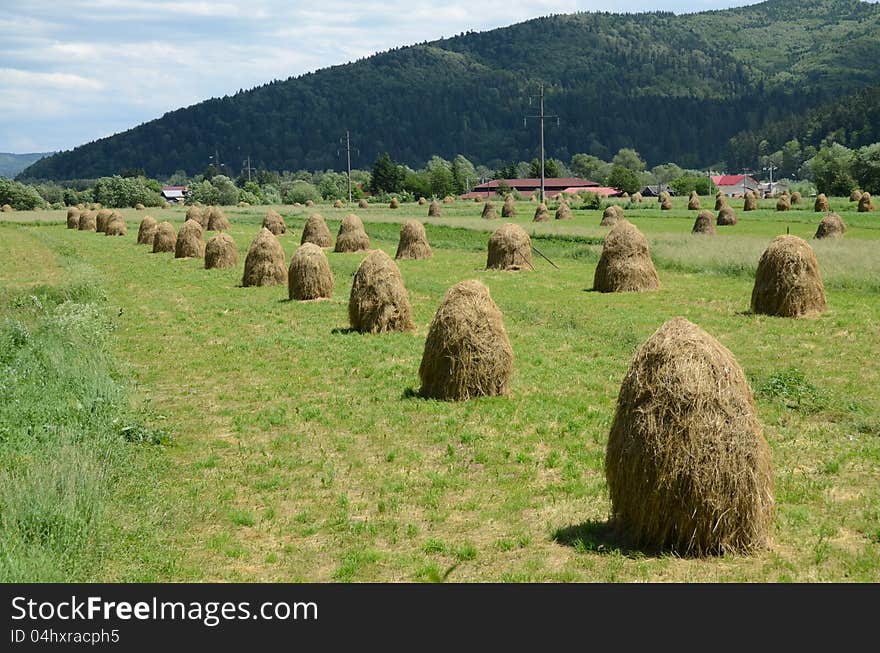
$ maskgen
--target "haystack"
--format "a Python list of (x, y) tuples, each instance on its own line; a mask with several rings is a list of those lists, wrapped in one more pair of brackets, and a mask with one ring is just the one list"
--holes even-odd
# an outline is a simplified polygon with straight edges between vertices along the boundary
[(618, 220), (623, 219), (625, 214), (623, 209), (619, 205), (613, 204), (605, 208), (602, 219), (599, 226), (612, 226), (617, 223)]
[(79, 222), (81, 213), (80, 210), (75, 207), (70, 207), (67, 212), (67, 229), (79, 229)]
[(365, 209), (369, 207), (369, 204), (366, 199), (361, 198), (358, 202), (358, 207), (361, 209)]
[(665, 191), (661, 191), (658, 196), (658, 203), (663, 203), (671, 199), (669, 192)]
[(743, 211), (745, 212), (758, 210), (758, 200), (756, 196), (753, 191), (746, 191), (744, 198)]
[(339, 228), (334, 252), (347, 253), (363, 251), (369, 249), (369, 238), (365, 231), (363, 224), (359, 217), (354, 214), (348, 214), (341, 222)]
[(146, 215), (141, 222), (138, 231), (137, 244), (141, 244), (152, 245), (157, 229), (157, 222), (151, 215)]
[(751, 300), (752, 312), (783, 317), (799, 317), (824, 312), (826, 302), (824, 288), (820, 273), (818, 262), (812, 249), (808, 243), (799, 237), (791, 235), (781, 235), (773, 240), (763, 254), (758, 264)]
[(623, 199), (628, 200), (630, 199), (630, 196), (628, 192), (623, 192), (620, 197)]
[(545, 222), (550, 220), (550, 216), (549, 212), (545, 203), (541, 202), (536, 209), (533, 219), (534, 222)]
[(175, 248), (175, 258), (200, 258), (204, 257), (205, 251), (204, 231), (201, 225), (194, 220), (187, 220), (181, 227), (178, 233)]
[(475, 203), (479, 203), (483, 201), (480, 196), (476, 196), (472, 199)]
[(632, 195), (631, 200), (634, 203), (642, 203), (643, 201), (643, 197), (641, 193), (637, 192)]
[(594, 276), (594, 290), (602, 292), (634, 292), (655, 290), (660, 287), (659, 279), (651, 257), (647, 239), (635, 226), (625, 219), (620, 219), (609, 232), (605, 239), (602, 252)]
[(207, 243), (205, 250), (205, 269), (224, 269), (237, 267), (238, 263), (238, 254), (236, 244), (231, 236), (224, 232), (219, 232), (212, 237)]
[(78, 229), (84, 231), (96, 231), (96, 217), (94, 211), (87, 210), (81, 213), (78, 225)]
[(573, 219), (572, 211), (570, 207), (567, 203), (563, 201), (560, 204), (555, 213), (555, 220), (568, 220)]
[(214, 231), (229, 230), (231, 226), (229, 221), (223, 210), (218, 206), (209, 206), (206, 211), (206, 220), (207, 224), (206, 229), (209, 231)]
[(289, 299), (304, 301), (332, 297), (334, 286), (334, 279), (326, 255), (321, 247), (310, 242), (301, 245), (292, 256), (288, 274), (288, 289)]
[(427, 239), (426, 231), (423, 224), (417, 220), (410, 219), (401, 227), (398, 247), (395, 258), (398, 259), (425, 259), (432, 257), (432, 251)]
[(733, 208), (726, 204), (719, 210), (716, 222), (717, 226), (732, 226), (737, 224), (737, 216)]
[(872, 198), (869, 192), (864, 192), (861, 196), (858, 205), (858, 212), (862, 213), (867, 212), (873, 212), (875, 208)]
[(454, 197), (448, 195), (443, 198), (443, 203), (449, 204), (450, 203), (454, 203), (455, 199)]
[(301, 240), (301, 244), (309, 242), (321, 247), (333, 247), (333, 242), (331, 234), (323, 218), (320, 214), (314, 213), (309, 216), (304, 226)]
[(481, 216), (484, 219), (497, 219), (497, 215), (495, 207), (493, 203), (487, 200), (483, 205)]
[(672, 203), (671, 198), (667, 197), (662, 200), (660, 205), (660, 209), (666, 211), (671, 210), (673, 207)]
[(776, 209), (778, 212), (782, 212), (790, 210), (791, 206), (790, 199), (788, 195), (783, 194), (777, 199)]
[(819, 223), (815, 237), (816, 239), (829, 238), (840, 238), (844, 235), (846, 228), (845, 224), (840, 216), (836, 213), (829, 213)]
[(814, 212), (822, 212), (826, 213), (830, 211), (830, 205), (829, 201), (827, 197), (824, 193), (820, 193), (817, 197), (814, 204)]
[(851, 192), (850, 197), (850, 202), (859, 202), (862, 196), (862, 195), (861, 191), (857, 189), (853, 189)]
[(476, 397), (507, 394), (513, 366), (514, 356), (503, 321), (503, 316), (491, 297), (488, 288), (477, 280), (467, 280), (452, 286), (447, 292), (430, 325), (419, 370), (421, 385), (419, 393), (424, 397), (443, 400), (465, 400)]
[(725, 195), (719, 192), (716, 196), (715, 207), (714, 211), (720, 211), (723, 207), (727, 205), (727, 199)]
[(397, 330), (406, 331), (414, 329), (411, 304), (399, 270), (394, 261), (382, 250), (374, 250), (361, 263), (354, 277), (350, 294), (348, 311), (351, 328), (360, 332), (377, 333)]
[(106, 228), (108, 223), (110, 219), (113, 215), (112, 211), (108, 209), (101, 209), (97, 211), (95, 218), (96, 220), (96, 232), (106, 232)]
[(696, 219), (692, 229), (693, 234), (716, 235), (715, 217), (714, 213), (706, 209), (707, 210), (701, 210)]
[(309, 199), (305, 201), (305, 206), (310, 208), (315, 206), (315, 202), (313, 200)]
[(791, 193), (790, 202), (791, 206), (801, 205), (803, 200), (802, 201), (802, 196), (800, 192), (796, 191)]
[(390, 209), (398, 209), (400, 205), (400, 203), (397, 197), (392, 197), (389, 206)]
[(767, 545), (774, 507), (771, 454), (757, 417), (752, 391), (742, 369), (730, 351), (702, 329), (683, 318), (673, 318), (658, 329), (636, 352), (621, 386), (606, 452), (605, 470), (612, 506), (611, 520), (618, 532), (633, 544), (652, 549), (670, 549), (681, 555), (708, 555), (744, 553)]
[(440, 217), (442, 213), (440, 201), (439, 203), (435, 198), (430, 204), (427, 213), (428, 217)]
[(242, 286), (267, 286), (287, 283), (287, 270), (283, 248), (277, 238), (267, 228), (262, 228), (252, 242), (247, 253), (242, 281)]
[(333, 207), (339, 209), (344, 208), (344, 204), (341, 199), (336, 199), (334, 202)]
[(3, 213), (8, 213), (13, 211), (13, 207), (9, 204), (5, 202), (0, 209)]
[(688, 210), (695, 210), (700, 211), (701, 207), (700, 199), (695, 190), (691, 192), (688, 203)]
[(105, 234), (108, 236), (127, 236), (127, 226), (123, 218), (118, 214), (114, 213), (108, 222), (105, 229)]
[(186, 216), (186, 220), (193, 220), (199, 223), (204, 228), (208, 226), (206, 211), (202, 207), (195, 205), (187, 207)]
[(516, 215), (516, 204), (514, 199), (512, 195), (508, 195), (505, 200), (502, 206), (502, 214), (501, 214), (503, 218), (514, 218)]
[(157, 225), (155, 234), (153, 240), (153, 253), (168, 252), (174, 252), (176, 243), (176, 233), (172, 224), (166, 220)]
[(144, 205), (141, 203), (136, 203), (135, 208), (137, 210), (142, 211), (146, 209), (145, 205)]
[(239, 201), (237, 205), (240, 208), (246, 208), (250, 206), (250, 203), (249, 203), (245, 201)]
[(272, 209), (269, 209), (264, 217), (262, 223), (262, 227), (266, 228), (274, 235), (278, 236), (286, 233), (287, 231), (286, 225), (284, 219), (279, 213)]
[(492, 234), (488, 242), (487, 269), (514, 270), (519, 270), (523, 267), (534, 269), (532, 265), (532, 251), (530, 235), (518, 225), (511, 223), (505, 223)]
[(418, 199), (418, 205), (420, 206), (424, 206), (427, 202), (426, 198), (425, 198), (421, 196)]

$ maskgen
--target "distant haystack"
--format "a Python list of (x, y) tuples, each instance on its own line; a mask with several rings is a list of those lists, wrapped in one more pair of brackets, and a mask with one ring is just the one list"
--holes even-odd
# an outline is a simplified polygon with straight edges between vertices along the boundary
[(320, 214), (314, 213), (309, 216), (303, 230), (301, 244), (312, 243), (320, 247), (333, 247), (333, 242), (331, 234), (323, 218)]
[(194, 220), (187, 220), (178, 232), (175, 248), (175, 258), (203, 258), (205, 252), (204, 231), (201, 225)]
[(669, 192), (667, 191), (661, 191), (658, 196), (658, 203), (663, 203), (672, 199)]
[(693, 234), (716, 235), (715, 217), (714, 213), (706, 209), (705, 210), (701, 210), (696, 219), (692, 229)]
[(425, 259), (432, 257), (432, 251), (428, 241), (424, 225), (417, 220), (410, 219), (401, 227), (398, 247), (395, 258), (398, 259)]
[(602, 292), (635, 292), (657, 290), (660, 286), (659, 278), (652, 260), (647, 239), (635, 226), (625, 219), (620, 219), (606, 236), (600, 258), (594, 276), (594, 290)]
[(662, 200), (660, 205), (660, 209), (665, 211), (672, 210), (673, 206), (671, 199), (668, 195), (667, 197)]
[(612, 204), (605, 208), (602, 219), (599, 226), (612, 226), (617, 223), (617, 221), (624, 218), (625, 214), (623, 208), (616, 204)]
[(435, 199), (430, 204), (427, 212), (428, 217), (441, 217), (442, 211), (440, 202)]
[(400, 203), (397, 197), (392, 197), (389, 206), (390, 209), (397, 209), (400, 207)]
[(791, 235), (781, 235), (772, 241), (759, 260), (751, 300), (751, 308), (754, 313), (765, 314), (783, 317), (798, 317), (820, 313), (824, 311), (826, 303), (825, 293), (817, 259), (810, 245), (801, 238)]
[(230, 235), (224, 232), (220, 232), (215, 235), (207, 242), (205, 250), (205, 269), (222, 269), (233, 268), (238, 265), (238, 254), (236, 244)]
[(125, 222), (121, 215), (114, 213), (109, 220), (106, 226), (105, 233), (108, 236), (127, 236), (127, 227)]
[(78, 225), (78, 229), (82, 231), (96, 231), (96, 217), (94, 211), (87, 210), (81, 213)]
[(716, 195), (715, 207), (714, 211), (720, 211), (723, 207), (727, 205), (727, 199), (725, 195), (719, 191)]
[(830, 211), (830, 205), (829, 201), (827, 197), (824, 193), (820, 193), (817, 197), (814, 204), (814, 211), (826, 213)]
[(536, 222), (545, 222), (550, 220), (550, 215), (546, 205), (543, 202), (538, 205), (534, 214), (533, 221)]
[(365, 231), (363, 223), (357, 215), (353, 214), (348, 214), (341, 222), (339, 228), (334, 251), (338, 253), (349, 253), (363, 251), (369, 249), (369, 238)]
[(444, 197), (442, 201), (446, 204), (453, 203), (455, 202), (455, 198), (451, 196), (448, 195)]
[(199, 223), (204, 229), (208, 225), (206, 211), (202, 207), (195, 205), (187, 207), (186, 216), (186, 220), (193, 220)]
[(153, 241), (153, 253), (170, 252), (174, 252), (177, 238), (175, 230), (172, 224), (166, 220), (158, 224), (156, 230)]
[(701, 208), (701, 203), (698, 195), (695, 190), (691, 192), (688, 203), (688, 210), (695, 210), (699, 211)]
[(497, 219), (497, 215), (494, 204), (487, 200), (484, 204), (482, 210), (481, 217), (484, 219)]
[(313, 200), (309, 199), (305, 201), (305, 207), (306, 207), (310, 208), (315, 206), (315, 202)]
[(861, 199), (862, 195), (861, 191), (857, 189), (853, 189), (851, 192), (850, 197), (850, 202), (859, 202)]
[(262, 227), (266, 228), (276, 236), (284, 234), (287, 232), (286, 224), (283, 218), (279, 213), (272, 209), (269, 209), (264, 217), (262, 223)]
[(67, 212), (67, 229), (79, 229), (79, 222), (81, 213), (80, 210), (75, 207), (70, 207)]
[(157, 222), (151, 215), (146, 215), (141, 222), (139, 227), (137, 239), (137, 244), (152, 245), (157, 229)]
[(207, 224), (206, 230), (211, 231), (229, 230), (231, 226), (229, 221), (223, 210), (218, 206), (211, 206), (206, 209), (205, 216)]
[(334, 280), (327, 257), (322, 248), (310, 242), (306, 242), (299, 247), (291, 258), (291, 262), (288, 272), (288, 291), (290, 300), (306, 301), (332, 297), (334, 286)]
[(5, 213), (13, 212), (13, 208), (10, 204), (6, 203), (1, 206), (0, 210)]
[(758, 200), (754, 192), (749, 190), (745, 192), (744, 198), (743, 211), (745, 212), (754, 211), (758, 209)]
[(135, 208), (136, 210), (141, 211), (145, 210), (146, 208), (144, 204), (140, 203), (136, 203)]
[(721, 207), (718, 213), (716, 224), (719, 226), (732, 226), (737, 224), (737, 216), (733, 208), (726, 204)]
[(872, 198), (869, 192), (863, 192), (859, 200), (858, 207), (858, 212), (862, 213), (867, 212), (873, 212), (875, 208)]
[(424, 206), (427, 202), (426, 198), (422, 196), (421, 195), (418, 199), (418, 205), (420, 206)]
[(835, 213), (830, 213), (823, 218), (818, 226), (815, 236), (816, 239), (829, 238), (840, 238), (844, 235), (846, 228), (845, 224), (839, 215)]
[(361, 209), (366, 209), (370, 206), (367, 200), (363, 198), (361, 198), (358, 202), (358, 207)]
[(802, 205), (802, 196), (800, 192), (794, 191), (791, 195), (790, 202), (791, 206)]
[(502, 206), (502, 218), (514, 218), (516, 215), (516, 204), (513, 195), (508, 195), (505, 200)]
[(344, 208), (344, 204), (341, 199), (336, 199), (334, 202), (333, 207), (337, 209), (339, 209)]
[(106, 232), (106, 228), (108, 223), (110, 219), (113, 215), (112, 211), (108, 209), (99, 209), (95, 217), (96, 219), (96, 231), (101, 233)]
[[(473, 200), (475, 203), (479, 203), (483, 201), (479, 196), (475, 196), (473, 199)], [(488, 202), (488, 198), (486, 201)]]
[(777, 200), (776, 209), (779, 212), (789, 211), (791, 207), (789, 195), (782, 194)]
[(555, 213), (555, 220), (568, 220), (573, 219), (572, 211), (570, 207), (567, 203), (563, 201), (560, 204)]
[(246, 287), (257, 286), (266, 286), (286, 284), (288, 280), (284, 251), (278, 239), (267, 228), (261, 228), (259, 233), (252, 242), (247, 253), (242, 281), (242, 286)]
[(637, 192), (632, 195), (631, 200), (634, 203), (642, 203), (643, 201), (643, 197), (641, 193)]
[(363, 260), (356, 273), (352, 284), (349, 301), (349, 319), (352, 330), (367, 333), (379, 333), (391, 331), (408, 331), (414, 329), (411, 304), (399, 270), (394, 261), (382, 250), (374, 250)]
[(488, 245), (487, 269), (514, 270), (520, 270), (523, 266), (533, 269), (531, 240), (529, 234), (523, 229), (514, 223), (505, 223), (491, 235)]

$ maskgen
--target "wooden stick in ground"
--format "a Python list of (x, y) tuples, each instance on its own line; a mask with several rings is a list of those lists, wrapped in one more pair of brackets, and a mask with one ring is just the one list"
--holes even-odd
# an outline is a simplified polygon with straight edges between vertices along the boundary
[(560, 269), (557, 265), (539, 250), (533, 245), (532, 244), (532, 249), (550, 263), (554, 268), (559, 269)]

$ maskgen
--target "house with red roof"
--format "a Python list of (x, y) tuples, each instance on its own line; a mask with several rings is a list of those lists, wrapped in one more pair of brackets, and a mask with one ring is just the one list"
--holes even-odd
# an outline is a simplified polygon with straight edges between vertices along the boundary
[(717, 189), (719, 191), (730, 197), (742, 197), (748, 191), (752, 191), (756, 193), (759, 191), (759, 182), (750, 176), (744, 175), (716, 175), (710, 177)]
[(174, 203), (180, 203), (184, 202), (186, 194), (188, 190), (188, 186), (162, 186), (162, 195), (167, 202)]

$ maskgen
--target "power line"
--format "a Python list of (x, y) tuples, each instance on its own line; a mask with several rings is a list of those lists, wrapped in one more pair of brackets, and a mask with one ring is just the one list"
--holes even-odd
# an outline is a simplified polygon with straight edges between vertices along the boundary
[(546, 114), (544, 108), (544, 84), (540, 84), (540, 92), (538, 96), (529, 96), (530, 105), (532, 100), (537, 97), (539, 100), (540, 113), (537, 115), (527, 115), (524, 119), (524, 126), (529, 118), (536, 118), (540, 120), (540, 174), (541, 178), (540, 201), (544, 203), (545, 187), (545, 159), (544, 136), (544, 123), (546, 118), (556, 118), (558, 126), (559, 122), (559, 116)]

